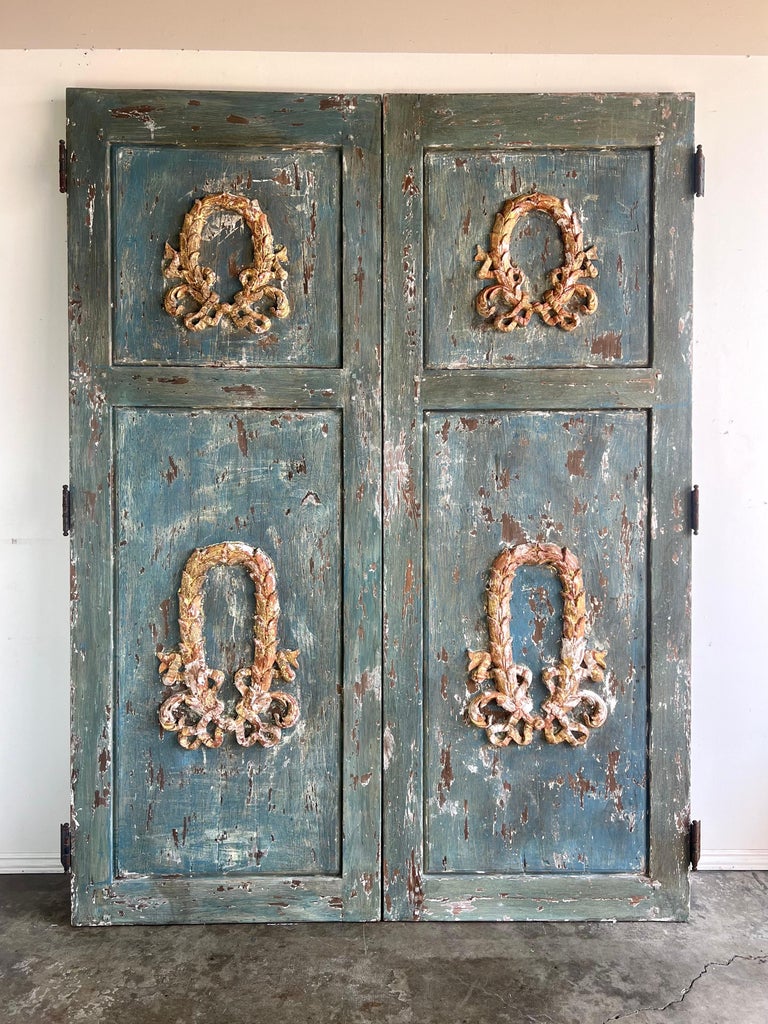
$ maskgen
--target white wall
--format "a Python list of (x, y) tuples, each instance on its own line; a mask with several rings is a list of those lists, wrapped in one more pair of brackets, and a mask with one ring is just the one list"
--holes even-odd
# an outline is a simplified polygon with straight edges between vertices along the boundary
[(703, 818), (704, 866), (768, 868), (768, 794), (762, 726), (768, 718), (768, 674), (761, 653), (768, 606), (768, 485), (763, 419), (768, 368), (766, 247), (768, 214), (765, 185), (768, 149), (763, 110), (768, 92), (767, 58), (234, 53), (133, 51), (35, 51), (0, 51), (0, 335), (3, 371), (0, 380), (0, 715), (0, 871), (56, 869), (59, 822), (68, 818), (68, 543), (60, 534), (60, 487), (67, 479), (67, 362), (65, 200), (57, 191), (57, 141), (65, 131), (64, 90), (68, 86), (320, 91), (694, 91), (697, 95), (697, 138), (707, 151), (707, 198), (697, 201), (695, 247), (694, 477), (702, 487), (702, 533), (694, 542), (693, 761), (693, 816)]

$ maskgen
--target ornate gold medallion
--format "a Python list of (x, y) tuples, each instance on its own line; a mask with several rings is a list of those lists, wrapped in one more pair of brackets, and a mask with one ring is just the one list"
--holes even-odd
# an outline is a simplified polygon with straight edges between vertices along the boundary
[[(275, 246), (267, 218), (256, 200), (228, 193), (220, 193), (197, 200), (185, 217), (180, 234), (178, 252), (166, 242), (163, 275), (168, 280), (181, 279), (183, 283), (169, 288), (164, 297), (164, 308), (171, 316), (182, 318), (185, 327), (191, 331), (200, 331), (217, 325), (223, 316), (227, 316), (235, 327), (259, 334), (268, 331), (272, 323), (268, 315), (253, 307), (264, 298), (272, 301), (271, 311), (274, 316), (285, 319), (291, 311), (287, 296), (280, 286), (287, 278), (287, 272), (282, 265), (288, 261), (285, 246)], [(217, 278), (213, 269), (199, 263), (203, 229), (209, 217), (216, 210), (230, 211), (241, 216), (251, 232), (253, 248), (253, 263), (241, 270), (238, 277), (242, 287), (231, 303), (222, 302), (214, 288)]]
[[(282, 730), (293, 726), (299, 718), (299, 706), (294, 696), (284, 692), (270, 690), (274, 674), (289, 682), (294, 680), (299, 652), (278, 650), (278, 621), (280, 612), (275, 571), (272, 561), (264, 552), (242, 543), (224, 542), (195, 550), (186, 562), (178, 595), (180, 642), (178, 650), (158, 651), (159, 669), (164, 684), (173, 691), (160, 707), (158, 720), (164, 729), (178, 734), (179, 744), (188, 749), (220, 746), (226, 732), (233, 732), (239, 745), (249, 747), (257, 743), (272, 748), (280, 739)], [(216, 565), (244, 565), (254, 583), (255, 605), (253, 628), (253, 664), (236, 670), (234, 683), (241, 696), (233, 716), (227, 715), (219, 694), (225, 678), (223, 672), (207, 666), (203, 630), (203, 589), (208, 571)]]
[[(607, 706), (602, 697), (590, 690), (581, 689), (581, 684), (588, 680), (602, 682), (607, 657), (604, 651), (587, 649), (585, 637), (585, 593), (579, 561), (571, 551), (553, 544), (520, 544), (502, 551), (493, 562), (488, 588), (487, 611), (490, 651), (468, 651), (470, 679), (480, 685), (491, 679), (495, 688), (481, 690), (470, 699), (466, 713), (473, 724), (484, 729), (492, 746), (503, 747), (513, 743), (523, 746), (531, 742), (535, 731), (541, 731), (548, 742), (557, 744), (563, 742), (576, 746), (585, 744), (591, 731), (603, 725), (607, 716)], [(562, 584), (563, 605), (563, 627), (559, 663), (543, 671), (542, 678), (549, 694), (536, 713), (530, 693), (532, 674), (528, 667), (514, 662), (510, 626), (510, 601), (515, 573), (519, 566), (545, 565), (555, 570)]]
[[(527, 326), (533, 313), (537, 313), (546, 324), (571, 332), (579, 325), (581, 316), (594, 313), (598, 305), (596, 293), (591, 287), (580, 282), (582, 278), (594, 278), (599, 273), (591, 261), (598, 256), (595, 247), (584, 250), (582, 230), (577, 215), (572, 211), (568, 202), (549, 195), (535, 192), (506, 202), (495, 218), (488, 253), (479, 246), (475, 260), (483, 264), (476, 276), (481, 280), (495, 280), (495, 284), (486, 287), (477, 295), (476, 308), (481, 317), (491, 320), (496, 329), (506, 332)], [(514, 263), (510, 255), (510, 247), (513, 231), (520, 218), (533, 211), (545, 212), (554, 220), (561, 233), (564, 253), (563, 264), (550, 273), (551, 288), (538, 300), (532, 299), (525, 287), (525, 277), (521, 268)]]

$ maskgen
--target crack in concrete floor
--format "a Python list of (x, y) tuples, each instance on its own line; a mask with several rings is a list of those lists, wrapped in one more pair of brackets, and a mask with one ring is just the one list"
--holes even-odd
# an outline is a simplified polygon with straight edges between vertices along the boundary
[[(706, 964), (702, 970), (694, 977), (678, 998), (672, 999), (661, 1006), (639, 1008), (625, 1013), (621, 1013), (607, 1018), (602, 1024), (611, 1024), (611, 1022), (622, 1021), (648, 1013), (662, 1013), (674, 1006), (682, 1004), (698, 982), (708, 974), (712, 968), (727, 968), (738, 961), (756, 962), (764, 965), (768, 963), (768, 956), (741, 954), (736, 954), (725, 961), (712, 961)], [(768, 1015), (768, 986), (766, 992), (766, 1012)]]

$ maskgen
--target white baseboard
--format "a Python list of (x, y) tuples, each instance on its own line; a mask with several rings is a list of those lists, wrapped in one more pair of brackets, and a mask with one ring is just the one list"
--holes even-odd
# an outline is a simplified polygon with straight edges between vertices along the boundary
[[(703, 851), (699, 861), (698, 869), (704, 871), (710, 870), (737, 871), (768, 871), (768, 850), (738, 850), (722, 849)], [(62, 866), (58, 857), (52, 854), (4, 854), (0, 853), (0, 874), (35, 873), (62, 873)]]
[(722, 849), (702, 851), (698, 866), (698, 870), (751, 871), (768, 871), (768, 850), (738, 850)]
[(64, 873), (59, 857), (53, 854), (29, 853), (4, 854), (0, 852), (0, 874), (39, 873)]

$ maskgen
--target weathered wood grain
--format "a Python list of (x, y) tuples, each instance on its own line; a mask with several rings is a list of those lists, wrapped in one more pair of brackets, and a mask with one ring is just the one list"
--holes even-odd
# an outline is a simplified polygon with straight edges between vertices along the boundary
[[(377, 98), (72, 91), (67, 96), (72, 187), (69, 200), (72, 369), (73, 617), (73, 921), (78, 924), (246, 920), (362, 920), (379, 917), (381, 554), (380, 501), (380, 102)], [(302, 652), (296, 677), (303, 717), (274, 750), (228, 745), (212, 751), (184, 751), (156, 722), (163, 692), (154, 649), (175, 639), (180, 571), (194, 547), (230, 538), (263, 545), (276, 565), (283, 641)], [(189, 337), (163, 309), (162, 248), (176, 242), (184, 213), (199, 194), (224, 189), (264, 198), (274, 235), (293, 252), (290, 301), (296, 314), (261, 339), (221, 327)], [(230, 677), (226, 699), (232, 701), (231, 672), (249, 659), (252, 588), (245, 574), (215, 570), (206, 584), (206, 647)], [(224, 217), (202, 241), (222, 282), (249, 259), (249, 239)]]
[[(185, 366), (160, 370), (142, 367), (108, 367), (96, 371), (96, 379), (104, 386), (109, 383), (110, 393), (116, 405), (132, 405), (143, 401), (155, 407), (188, 408), (222, 408), (333, 409), (348, 401), (351, 393), (349, 375), (342, 370), (303, 368), (217, 368)], [(352, 391), (357, 389), (352, 381)]]
[(412, 97), (388, 97), (385, 102), (384, 141), (384, 234), (385, 240), (384, 297), (384, 534), (385, 538), (384, 611), (383, 761), (384, 769), (384, 916), (389, 919), (419, 919), (423, 900), (422, 876), (425, 866), (422, 771), (424, 758), (423, 685), (423, 477), (421, 414), (417, 381), (422, 369), (423, 188), (421, 178), (422, 153)]
[[(648, 360), (650, 279), (649, 275), (652, 151), (648, 149), (472, 152), (458, 149), (429, 151), (425, 155), (425, 241), (426, 365), (431, 367), (594, 366), (645, 366)], [(581, 222), (586, 246), (595, 246), (598, 276), (589, 282), (598, 297), (598, 308), (573, 333), (552, 329), (537, 316), (524, 328), (505, 333), (495, 329), (492, 322), (465, 314), (488, 281), (477, 280), (476, 248), (487, 249), (494, 220), (506, 200), (536, 191), (567, 200)], [(527, 289), (536, 300), (551, 286), (549, 275), (563, 262), (563, 243), (554, 220), (541, 212), (521, 217), (514, 231), (509, 253), (528, 278)]]
[(674, 400), (675, 396), (660, 372), (648, 368), (638, 369), (557, 369), (528, 368), (515, 370), (493, 370), (465, 369), (459, 374), (451, 370), (424, 370), (423, 375), (415, 377), (414, 386), (418, 388), (425, 408), (468, 409), (492, 409), (509, 404), (518, 404), (541, 409), (626, 408), (646, 409), (652, 399), (661, 402)]
[[(121, 409), (116, 412), (115, 492), (117, 515), (117, 687), (114, 758), (117, 874), (122, 875), (339, 873), (341, 864), (340, 804), (342, 663), (341, 658), (341, 425), (339, 413)], [(157, 706), (167, 695), (158, 673), (156, 649), (178, 647), (178, 587), (189, 552), (225, 540), (255, 544), (268, 553), (275, 566), (281, 610), (278, 626), (281, 647), (300, 650), (297, 678), (289, 688), (301, 706), (301, 719), (275, 749), (240, 748), (231, 737), (218, 749), (194, 752), (182, 749), (173, 734), (157, 730)], [(252, 663), (253, 586), (244, 570), (214, 569), (204, 588), (205, 644), (208, 664), (226, 672), (221, 697), (230, 709), (237, 700), (234, 672)]]
[[(571, 413), (506, 411), (471, 415), (431, 412), (426, 417), (425, 451), (426, 552), (429, 586), (426, 611), (424, 791), (429, 873), (645, 872), (647, 847), (645, 738), (647, 724), (646, 563), (648, 521), (647, 476), (648, 429), (646, 412), (585, 411)], [(467, 676), (467, 650), (487, 650), (486, 587), (491, 564), (502, 546), (523, 543), (553, 544), (571, 549), (580, 561), (586, 591), (588, 644), (607, 651), (607, 679), (595, 688), (609, 705), (608, 721), (582, 747), (552, 746), (537, 736), (528, 748), (491, 748), (483, 732), (466, 726), (467, 697), (478, 688)], [(559, 659), (563, 605), (558, 578), (545, 568), (519, 569), (510, 604), (514, 658), (533, 672), (531, 694), (537, 708), (546, 696), (541, 670)]]
[[(680, 919), (688, 913), (685, 838), (688, 820), (688, 628), (689, 538), (684, 520), (690, 476), (691, 96), (390, 96), (385, 105), (385, 236), (389, 241), (385, 271), (385, 446), (398, 456), (385, 465), (385, 489), (393, 511), (385, 523), (386, 676), (394, 685), (385, 689), (385, 917), (420, 919)], [(617, 668), (612, 715), (584, 748), (486, 749), (461, 718), (467, 647), (478, 649), (483, 631), (483, 575), (501, 545), (540, 538), (582, 549), (592, 621)], [(485, 233), (501, 201), (521, 190), (551, 187), (587, 207), (584, 236), (609, 255), (593, 285), (606, 300), (590, 323), (567, 335), (543, 327), (496, 337), (475, 319), (468, 246), (479, 222)], [(535, 671), (556, 646), (557, 586), (531, 572), (512, 603), (517, 644)], [(557, 240), (548, 224), (538, 224), (517, 240), (540, 282), (557, 259)], [(583, 417), (577, 445), (565, 440), (562, 426)]]

